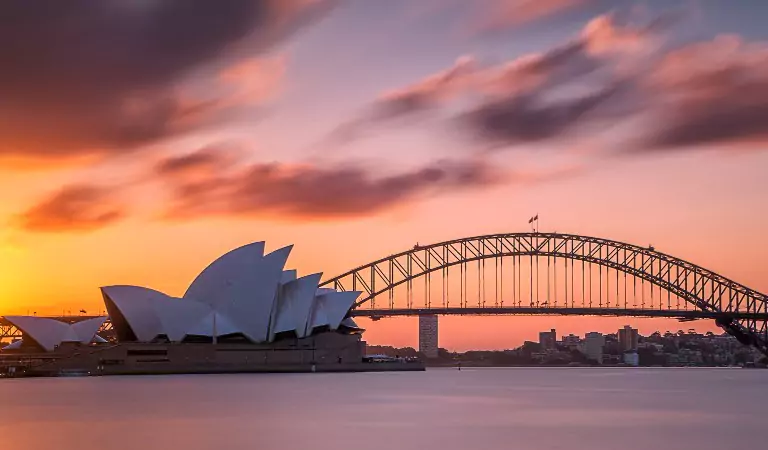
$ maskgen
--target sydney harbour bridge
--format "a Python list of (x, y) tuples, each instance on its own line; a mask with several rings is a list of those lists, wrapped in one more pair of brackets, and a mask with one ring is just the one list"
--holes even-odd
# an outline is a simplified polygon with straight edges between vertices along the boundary
[[(650, 246), (639, 246), (607, 239), (577, 235), (534, 231), (530, 232), (477, 236), (426, 245), (416, 245), (410, 249), (366, 264), (324, 281), (321, 285), (339, 290), (363, 292), (349, 315), (377, 319), (395, 316), (441, 315), (555, 315), (665, 317), (682, 320), (711, 320), (744, 345), (753, 346), (768, 356), (768, 296), (698, 265), (664, 253)], [(21, 332), (0, 318), (0, 338), (19, 337)], [(59, 318), (70, 321), (81, 320), (87, 316)]]

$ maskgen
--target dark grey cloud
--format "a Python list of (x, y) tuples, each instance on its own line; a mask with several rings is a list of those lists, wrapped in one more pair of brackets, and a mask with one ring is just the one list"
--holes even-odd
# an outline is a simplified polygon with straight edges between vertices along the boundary
[(646, 144), (648, 149), (681, 149), (724, 144), (736, 144), (735, 148), (746, 147), (760, 143), (764, 149), (768, 142), (768, 86), (764, 85), (749, 89), (744, 89), (733, 92), (734, 96), (729, 96), (716, 100), (705, 102), (693, 102), (676, 106), (674, 110), (660, 112), (656, 131), (652, 132)]
[(633, 119), (637, 136), (628, 135), (618, 151), (625, 153), (703, 148), (721, 146), (740, 150), (747, 147), (764, 149), (768, 141), (768, 42), (746, 42), (735, 36), (719, 36), (711, 40), (684, 43), (675, 48), (664, 42), (665, 35), (682, 22), (683, 10), (670, 10), (641, 25), (633, 25), (614, 13), (595, 17), (572, 40), (539, 53), (518, 57), (504, 64), (489, 66), (475, 64), (462, 71), (460, 85), (447, 75), (455, 74), (455, 67), (397, 91), (399, 95), (382, 97), (372, 105), (381, 113), (369, 116), (369, 122), (388, 122), (449, 104), (458, 87), (482, 97), (457, 117), (460, 127), (478, 142), (500, 148), (547, 141), (563, 143), (577, 134), (599, 136), (614, 126), (626, 124)]
[[(569, 40), (539, 53), (524, 55), (502, 64), (489, 65), (480, 63), (469, 57), (462, 57), (451, 67), (403, 88), (388, 93), (375, 100), (361, 117), (339, 127), (333, 135), (333, 142), (350, 140), (374, 126), (408, 120), (410, 123), (417, 114), (439, 109), (464, 94), (471, 100), (480, 98), (479, 104), (469, 113), (461, 116), (468, 120), (466, 129), (474, 125), (480, 127), (473, 135), (493, 137), (494, 141), (502, 137), (500, 121), (510, 119), (507, 135), (511, 142), (544, 139), (575, 123), (575, 119), (582, 116), (581, 110), (591, 110), (605, 98), (611, 97), (619, 84), (626, 84), (626, 76), (617, 77), (616, 68), (619, 59), (630, 59), (650, 41), (676, 22), (671, 18), (657, 19), (640, 26), (627, 23), (610, 14), (599, 16), (587, 23), (580, 33)], [(575, 86), (576, 90), (598, 92), (563, 101), (558, 91)]]
[(208, 123), (217, 108), (215, 99), (196, 99), (179, 91), (181, 83), (202, 69), (224, 63), (229, 59), (261, 52), (321, 12), (332, 2), (313, 3), (300, 0), (133, 0), (6, 0), (0, 3), (0, 131), (0, 157), (51, 159), (114, 152), (143, 145)]
[[(374, 125), (390, 124), (397, 120), (410, 122), (417, 114), (457, 104), (454, 99), (463, 93), (470, 93), (470, 106), (457, 116), (459, 128), (475, 139), (471, 142), (509, 148), (533, 142), (563, 143), (584, 134), (601, 139), (609, 129), (624, 125), (625, 141), (609, 149), (625, 153), (724, 146), (740, 150), (748, 147), (765, 149), (768, 136), (768, 42), (746, 42), (739, 37), (728, 36), (671, 46), (665, 35), (682, 23), (682, 10), (670, 10), (643, 24), (635, 25), (613, 14), (599, 16), (590, 21), (574, 39), (542, 52), (519, 57), (503, 64), (485, 65), (466, 58), (452, 67), (377, 99), (363, 120), (353, 121), (351, 129), (342, 127), (341, 139), (350, 138)], [(456, 120), (449, 125), (455, 130)]]
[(526, 95), (511, 96), (486, 103), (459, 117), (460, 122), (476, 137), (484, 141), (497, 144), (518, 144), (534, 142), (562, 137), (571, 130), (588, 122), (610, 117), (611, 108), (606, 108), (611, 100), (624, 89), (624, 85), (618, 83), (586, 95), (555, 101), (546, 101), (540, 97), (532, 94)]
[[(639, 119), (635, 124), (639, 136), (629, 136), (619, 151), (625, 153), (686, 150), (719, 146), (740, 150), (744, 148), (764, 148), (768, 141), (768, 43), (751, 43), (734, 36), (719, 36), (711, 40), (683, 44), (677, 47), (660, 45), (663, 33), (680, 23), (681, 11), (671, 11), (639, 27), (622, 27), (609, 15), (594, 19), (576, 40), (547, 52), (511, 63), (506, 85), (510, 90), (489, 97), (459, 118), (465, 129), (481, 142), (504, 146), (543, 141), (564, 141), (571, 138), (573, 133), (593, 133), (598, 136), (611, 126), (624, 124), (628, 118)], [(591, 94), (562, 97), (557, 92), (575, 88), (577, 92), (587, 90)], [(639, 57), (615, 59), (611, 56), (628, 50)]]
[(371, 129), (378, 126), (407, 121), (412, 124), (423, 114), (442, 106), (445, 102), (462, 93), (473, 83), (473, 78), (479, 69), (475, 60), (470, 57), (459, 57), (451, 67), (427, 77), (406, 87), (385, 93), (366, 107), (358, 116), (335, 128), (325, 140), (324, 144), (330, 147), (341, 145), (357, 139)]
[[(370, 215), (432, 195), (493, 185), (503, 181), (499, 173), (482, 163), (473, 161), (447, 162), (432, 163), (410, 171), (380, 176), (378, 171), (361, 166), (323, 166), (307, 164), (256, 163), (229, 169), (200, 171), (193, 176), (178, 177), (161, 169), (154, 172), (167, 174), (160, 179), (172, 190), (172, 200), (165, 215), (168, 219), (184, 219), (220, 215), (225, 216), (266, 217), (288, 219), (327, 219)], [(157, 169), (170, 166), (167, 161), (158, 163)], [(188, 154), (186, 161), (192, 161), (197, 158)], [(205, 168), (212, 166), (205, 156)]]
[(600, 56), (589, 53), (587, 40), (582, 37), (539, 54), (531, 55), (512, 62), (500, 68), (492, 78), (488, 80), (489, 88), (495, 88), (505, 91), (521, 91), (544, 86), (551, 86), (566, 82), (570, 79), (584, 76), (604, 68), (605, 62)]
[(761, 45), (750, 46), (732, 38), (724, 38), (683, 47), (672, 52), (657, 66), (656, 75), (649, 83), (649, 89), (657, 94), (659, 107), (653, 117), (652, 128), (640, 145), (640, 150), (685, 149), (724, 144), (737, 148), (768, 144), (768, 47)]
[(155, 165), (152, 176), (167, 177), (199, 176), (201, 174), (206, 174), (225, 169), (235, 163), (238, 157), (233, 148), (223, 145), (210, 145), (202, 148), (190, 153), (169, 156), (159, 160)]

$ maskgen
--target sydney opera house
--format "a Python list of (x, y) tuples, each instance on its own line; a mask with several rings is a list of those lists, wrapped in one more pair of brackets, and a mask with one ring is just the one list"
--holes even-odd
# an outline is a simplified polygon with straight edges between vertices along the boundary
[(57, 319), (25, 316), (5, 316), (6, 320), (23, 332), (23, 339), (3, 348), (2, 354), (37, 354), (37, 366), (26, 368), (44, 374), (79, 371), (94, 374), (241, 372), (258, 371), (325, 371), (370, 370), (374, 365), (364, 363), (364, 345), (362, 331), (348, 314), (360, 293), (318, 287), (322, 274), (298, 276), (296, 270), (284, 270), (292, 246), (265, 253), (265, 242), (255, 242), (233, 250), (214, 261), (197, 276), (181, 297), (174, 297), (146, 287), (123, 285), (101, 287), (101, 291), (114, 335), (111, 342), (97, 334), (108, 317), (98, 317), (69, 323)]

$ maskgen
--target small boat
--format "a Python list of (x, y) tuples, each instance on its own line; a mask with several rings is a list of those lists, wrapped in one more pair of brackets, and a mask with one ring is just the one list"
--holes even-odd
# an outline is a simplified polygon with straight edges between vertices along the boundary
[(59, 372), (58, 376), (63, 377), (85, 377), (90, 375), (90, 372), (82, 370), (64, 370), (64, 369)]

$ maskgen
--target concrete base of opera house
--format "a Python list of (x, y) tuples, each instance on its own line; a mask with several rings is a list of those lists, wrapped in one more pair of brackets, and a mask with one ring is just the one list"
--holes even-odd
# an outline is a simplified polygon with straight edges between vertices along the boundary
[(5, 376), (62, 376), (85, 375), (95, 376), (110, 375), (150, 375), (175, 374), (325, 372), (402, 371), (424, 371), (424, 364), (419, 361), (403, 361), (369, 362), (364, 358), (365, 344), (358, 335), (350, 335), (328, 332), (301, 339), (284, 339), (270, 344), (229, 343), (131, 343), (88, 345), (63, 344), (53, 352), (41, 354), (20, 354), (3, 356), (2, 369)]

